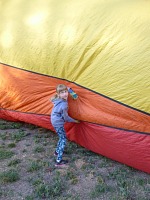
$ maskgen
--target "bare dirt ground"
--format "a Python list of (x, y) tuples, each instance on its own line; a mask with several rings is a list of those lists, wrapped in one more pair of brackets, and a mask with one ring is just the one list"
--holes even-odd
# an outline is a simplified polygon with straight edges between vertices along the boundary
[(55, 167), (55, 160), (54, 153), (58, 138), (56, 134), (48, 130), (28, 124), (21, 123), (7, 122), (0, 119), (0, 200), (34, 200), (45, 199), (49, 200), (53, 199), (60, 200), (108, 200), (150, 200), (150, 175), (111, 160), (100, 155), (98, 155), (74, 143), (68, 141), (66, 149), (67, 154), (63, 157), (69, 160), (69, 164), (63, 168), (59, 168)]

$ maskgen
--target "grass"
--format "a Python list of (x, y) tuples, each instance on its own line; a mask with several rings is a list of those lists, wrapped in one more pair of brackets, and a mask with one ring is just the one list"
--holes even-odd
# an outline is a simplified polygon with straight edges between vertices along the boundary
[(22, 123), (16, 122), (18, 123), (14, 122), (6, 124), (5, 121), (1, 121), (0, 124), (0, 130), (12, 129), (16, 129), (17, 128), (18, 129), (22, 127)]
[(42, 163), (38, 161), (31, 161), (31, 164), (30, 162), (27, 170), (28, 172), (32, 172), (37, 171), (43, 167)]
[(2, 134), (0, 136), (1, 139), (4, 140), (12, 140), (16, 142), (20, 141), (22, 138), (26, 136), (26, 134), (23, 130), (19, 130), (16, 132), (11, 132), (11, 135), (10, 133), (6, 131)]
[(0, 173), (0, 181), (2, 184), (15, 182), (15, 181), (19, 180), (19, 175), (17, 171), (15, 170), (8, 170), (10, 171), (5, 171)]
[(91, 199), (96, 198), (98, 198), (101, 194), (109, 191), (109, 189), (105, 183), (101, 183), (101, 184), (98, 183), (93, 190), (92, 190), (90, 195)]
[(16, 144), (14, 143), (9, 143), (8, 146), (8, 148), (12, 148), (16, 147)]
[(44, 152), (45, 151), (44, 147), (40, 146), (36, 146), (38, 147), (35, 147), (34, 152), (37, 153)]
[(19, 141), (26, 136), (26, 133), (24, 131), (20, 130), (19, 131), (11, 133), (10, 137), (11, 135), (10, 139), (15, 141), (18, 142)]
[(15, 200), (19, 199), (30, 200), (38, 200), (43, 199), (47, 200), (51, 199), (60, 200), (80, 200), (84, 199), (89, 200), (96, 200), (100, 199), (107, 200), (150, 200), (150, 175), (114, 161), (83, 148), (77, 144), (68, 141), (65, 156), (70, 161), (68, 166), (65, 168), (55, 168), (55, 159), (53, 155), (58, 139), (56, 134), (48, 130), (32, 125), (23, 123), (11, 122), (0, 120), (0, 163), (1, 161), (0, 170), (0, 200), (6, 200), (11, 199)]
[(11, 160), (8, 164), (9, 168), (11, 166), (15, 166), (19, 164), (20, 162), (21, 164), (21, 160), (19, 159), (13, 159), (15, 160)]
[(5, 149), (0, 149), (0, 160), (11, 158), (14, 154), (13, 152)]
[(66, 189), (65, 186), (64, 181), (63, 183), (63, 178), (59, 176), (61, 175), (56, 175), (56, 177), (54, 177), (51, 183), (47, 184), (44, 183), (44, 182), (37, 185), (36, 185), (35, 189), (35, 193), (37, 198), (50, 198), (48, 197), (54, 198), (61, 195), (62, 194), (64, 189)]

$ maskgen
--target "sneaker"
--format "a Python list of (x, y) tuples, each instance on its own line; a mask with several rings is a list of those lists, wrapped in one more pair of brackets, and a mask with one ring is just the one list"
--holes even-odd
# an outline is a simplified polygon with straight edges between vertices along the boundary
[(60, 162), (56, 162), (55, 166), (57, 167), (58, 166), (63, 166), (67, 164), (68, 162), (68, 160), (61, 160)]

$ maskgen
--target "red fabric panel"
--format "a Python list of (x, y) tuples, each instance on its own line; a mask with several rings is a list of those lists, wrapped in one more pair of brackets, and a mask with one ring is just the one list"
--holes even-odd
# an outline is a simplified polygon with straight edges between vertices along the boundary
[[(117, 161), (127, 165), (146, 172), (150, 174), (150, 135), (116, 129), (98, 125), (85, 122), (82, 122), (78, 124), (71, 123), (67, 123), (65, 127), (67, 132), (67, 136), (69, 140), (73, 141), (90, 150), (97, 153)], [(13, 112), (0, 109), (0, 118), (8, 120), (21, 121), (37, 125), (46, 128), (54, 130), (50, 123), (49, 116), (22, 113), (18, 112)]]
[(18, 121), (32, 124), (45, 128), (52, 130), (53, 130), (53, 128), (50, 122), (50, 116), (48, 116), (33, 114), (23, 113), (11, 111), (0, 109), (0, 118), (3, 119), (13, 121)]
[(107, 127), (93, 124), (84, 122), (80, 122), (82, 123), (76, 125), (69, 130), (68, 135), (69, 139), (92, 151), (112, 159), (125, 164), (134, 168), (150, 173), (150, 135), (133, 132), (126, 131)]

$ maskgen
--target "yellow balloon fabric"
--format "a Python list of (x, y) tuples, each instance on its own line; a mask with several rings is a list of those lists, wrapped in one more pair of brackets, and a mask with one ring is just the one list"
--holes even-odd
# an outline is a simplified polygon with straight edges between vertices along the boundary
[(136, 0), (74, 0), (68, 1), (66, 0), (60, 1), (49, 0), (45, 1), (41, 0), (25, 1), (13, 0), (9, 1), (1, 0), (0, 5), (0, 62), (20, 68), (68, 80), (130, 106), (150, 114), (150, 1)]

